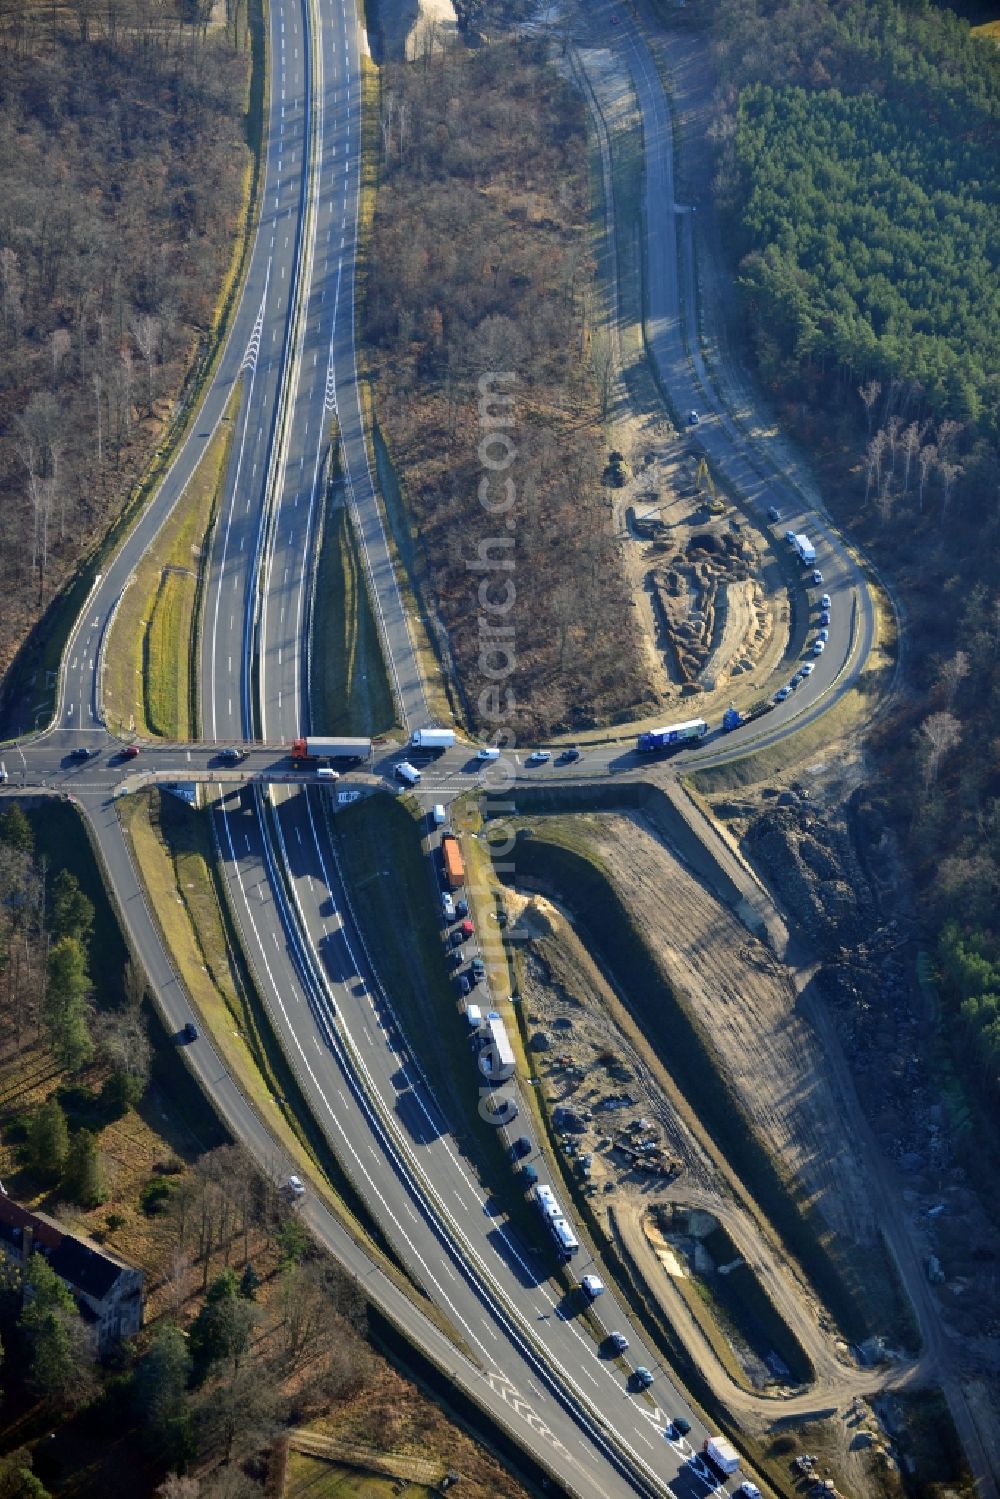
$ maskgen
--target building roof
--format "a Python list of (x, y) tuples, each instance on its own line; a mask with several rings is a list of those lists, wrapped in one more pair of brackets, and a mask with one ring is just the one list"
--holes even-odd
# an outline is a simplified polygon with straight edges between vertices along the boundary
[(23, 1208), (6, 1197), (0, 1197), (0, 1241), (8, 1243), (23, 1253), (26, 1228), (31, 1230), (33, 1248), (43, 1252), (54, 1271), (71, 1286), (96, 1300), (103, 1300), (123, 1272), (132, 1267), (85, 1239), (68, 1233), (52, 1220)]

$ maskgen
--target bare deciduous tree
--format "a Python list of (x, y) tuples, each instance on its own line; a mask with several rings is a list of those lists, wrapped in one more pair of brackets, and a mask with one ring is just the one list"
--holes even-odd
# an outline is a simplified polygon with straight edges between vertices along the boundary
[(879, 428), (872, 436), (867, 446), (865, 458), (866, 478), (866, 486), (865, 499), (867, 503), (873, 483), (877, 494), (881, 491), (882, 469), (882, 463), (888, 439), (884, 428)]
[(920, 448), (917, 456), (919, 477), (918, 494), (918, 510), (922, 512), (925, 487), (928, 478), (938, 459), (938, 450), (935, 444), (928, 444)]
[(901, 442), (904, 460), (903, 483), (903, 492), (904, 496), (908, 495), (912, 464), (919, 451), (921, 436), (921, 430), (916, 422), (912, 422), (903, 432)]
[(918, 752), (921, 761), (925, 795), (930, 793), (936, 783), (943, 757), (961, 740), (962, 724), (951, 712), (942, 711), (931, 714), (917, 730)]
[(875, 502), (880, 521), (883, 526), (887, 525), (891, 519), (895, 496), (892, 489), (891, 480), (891, 475), (887, 473), (884, 477)]
[(153, 368), (158, 352), (160, 336), (160, 324), (158, 319), (144, 312), (134, 318), (131, 325), (132, 334), (146, 369), (146, 396), (145, 403), (147, 411), (152, 410), (153, 398)]
[(963, 471), (962, 465), (938, 458), (938, 471), (941, 478), (942, 490), (942, 506), (939, 524), (943, 527), (947, 514), (951, 497), (956, 479), (960, 476)]
[(170, 1473), (156, 1489), (157, 1499), (198, 1499), (202, 1492), (200, 1480), (193, 1476)]
[(943, 663), (938, 672), (936, 682), (941, 691), (945, 708), (950, 711), (953, 707), (958, 690), (963, 680), (970, 674), (970, 663), (968, 655), (964, 650), (960, 650), (952, 657)]

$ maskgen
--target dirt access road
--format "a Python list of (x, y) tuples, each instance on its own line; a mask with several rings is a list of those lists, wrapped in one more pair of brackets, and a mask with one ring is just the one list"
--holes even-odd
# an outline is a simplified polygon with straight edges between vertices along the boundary
[[(639, 4), (638, 17), (661, 80), (669, 78), (674, 110), (684, 127), (677, 175), (682, 190), (691, 190), (698, 215), (676, 209), (667, 219), (667, 233), (681, 219), (682, 284), (690, 301), (700, 286), (698, 374), (703, 381), (710, 378), (718, 397), (752, 445), (767, 455), (806, 502), (822, 506), (810, 471), (765, 412), (753, 382), (738, 368), (727, 339), (725, 311), (732, 301), (732, 283), (721, 256), (710, 193), (710, 148), (708, 140), (713, 82), (706, 38), (694, 32), (664, 33)], [(850, 1075), (827, 1015), (811, 991), (809, 954), (793, 965), (793, 985), (827, 1050), (827, 1066), (844, 1102), (853, 1135), (864, 1157), (872, 1200), (878, 1202), (877, 1217), (917, 1317), (923, 1341), (920, 1377), (941, 1384), (981, 1494), (997, 1499), (997, 1476), (990, 1459), (988, 1433), (981, 1433), (963, 1382), (970, 1372), (963, 1367), (962, 1348), (949, 1346), (943, 1335), (938, 1310), (924, 1273), (920, 1251), (899, 1200), (899, 1189), (873, 1139), (859, 1105)], [(580, 46), (608, 45), (613, 15), (631, 28), (631, 20), (609, 5), (576, 8), (573, 29)], [(662, 148), (669, 156), (673, 149), (668, 122)], [(648, 423), (650, 412), (639, 409), (638, 420)], [(657, 126), (644, 116), (645, 135)], [(660, 102), (657, 116), (671, 120)], [(616, 298), (612, 314), (617, 318), (620, 310)], [(626, 47), (613, 49), (624, 56)]]
[[(888, 1243), (912, 1296), (924, 1343), (919, 1356), (877, 1369), (859, 1367), (744, 1187), (678, 1094), (637, 1021), (625, 1010), (558, 909), (543, 900), (512, 897), (513, 914), (526, 933), (533, 930), (545, 974), (528, 962), (524, 994), (529, 1022), (543, 1022), (585, 1066), (583, 1084), (544, 1082), (549, 1102), (586, 1107), (595, 1054), (611, 1048), (632, 1072), (636, 1111), (655, 1121), (671, 1154), (684, 1163), (682, 1173), (669, 1182), (628, 1175), (606, 1190), (610, 1174), (596, 1150), (594, 1210), (613, 1209), (609, 1231), (623, 1242), (718, 1398), (749, 1431), (766, 1432), (777, 1421), (832, 1409), (840, 1413), (838, 1461), (855, 1494), (876, 1491), (856, 1440), (862, 1415), (855, 1403), (892, 1390), (942, 1383), (949, 1373), (937, 1313), (919, 1261), (907, 1243), (894, 1180), (869, 1135), (832, 1028), (811, 992), (812, 968), (788, 945), (789, 966), (778, 961), (770, 946), (781, 941), (781, 914), (772, 914), (765, 946), (663, 840), (659, 829), (636, 815), (574, 817), (574, 839), (583, 836), (614, 882), (676, 992), (714, 1044), (718, 1065), (754, 1131), (826, 1222), (837, 1259), (868, 1280), (868, 1316), (877, 1326), (879, 1302), (896, 1297), (880, 1246)], [(654, 1252), (642, 1220), (655, 1202), (672, 1202), (702, 1209), (718, 1218), (813, 1365), (816, 1378), (806, 1387), (758, 1393), (732, 1378)], [(761, 897), (746, 874), (745, 918), (759, 929)], [(545, 990), (573, 997), (561, 1016)], [(727, 869), (728, 902), (738, 867)]]

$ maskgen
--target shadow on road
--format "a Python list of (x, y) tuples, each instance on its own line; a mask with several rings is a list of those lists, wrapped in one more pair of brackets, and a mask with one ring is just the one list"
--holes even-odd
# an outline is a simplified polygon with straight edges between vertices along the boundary
[[(407, 1088), (397, 1094), (395, 1105), (395, 1113), (416, 1145), (429, 1145), (439, 1138), (443, 1131), (432, 1115), (422, 1107), (411, 1088)], [(400, 1077), (402, 1073), (398, 1072), (394, 1075), (394, 1080)]]
[(503, 1229), (496, 1227), (487, 1236), (488, 1242), (523, 1287), (532, 1289), (543, 1283), (547, 1278), (544, 1258), (516, 1239), (509, 1228)]

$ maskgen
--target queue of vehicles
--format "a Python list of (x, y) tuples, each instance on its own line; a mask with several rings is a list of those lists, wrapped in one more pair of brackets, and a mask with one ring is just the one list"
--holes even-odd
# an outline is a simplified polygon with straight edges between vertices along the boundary
[[(569, 1219), (551, 1185), (539, 1181), (537, 1169), (526, 1160), (535, 1149), (529, 1136), (518, 1136), (509, 1147), (510, 1160), (519, 1165), (520, 1174), (559, 1259), (568, 1265), (582, 1249)], [(516, 1057), (501, 1014), (468, 1000), (464, 1012), (480, 1077), (491, 1087), (509, 1081), (516, 1071)], [(452, 930), (450, 953), (461, 956), (460, 944), (475, 933), (466, 900), (455, 898), (454, 891), (464, 883), (465, 873), (459, 840), (448, 831), (441, 838), (441, 876), (446, 887), (441, 896), (445, 924), (458, 923)], [(739, 1471), (739, 1455), (727, 1438), (712, 1435), (706, 1439), (702, 1454), (707, 1468), (722, 1481)], [(519, 1113), (515, 1098), (499, 1089), (488, 1098), (488, 1110), (502, 1125), (510, 1125)], [(598, 1274), (589, 1271), (579, 1279), (579, 1294), (591, 1305), (604, 1294), (605, 1286)], [(629, 1380), (637, 1391), (648, 1389), (654, 1382), (654, 1374), (645, 1364), (634, 1367)], [(629, 1350), (629, 1340), (621, 1331), (613, 1330), (605, 1336), (606, 1346), (618, 1356)], [(667, 1432), (676, 1439), (690, 1433), (690, 1422), (679, 1416), (668, 1423)], [(748, 1480), (735, 1492), (744, 1499), (761, 1499), (760, 1491)], [(485, 979), (485, 966), (481, 957), (472, 959), (471, 971), (477, 983)], [(438, 812), (444, 809), (437, 805), (431, 812), (431, 825), (438, 825)], [(690, 736), (701, 739), (707, 731), (707, 725)], [(468, 979), (463, 975), (463, 995), (469, 994)]]

